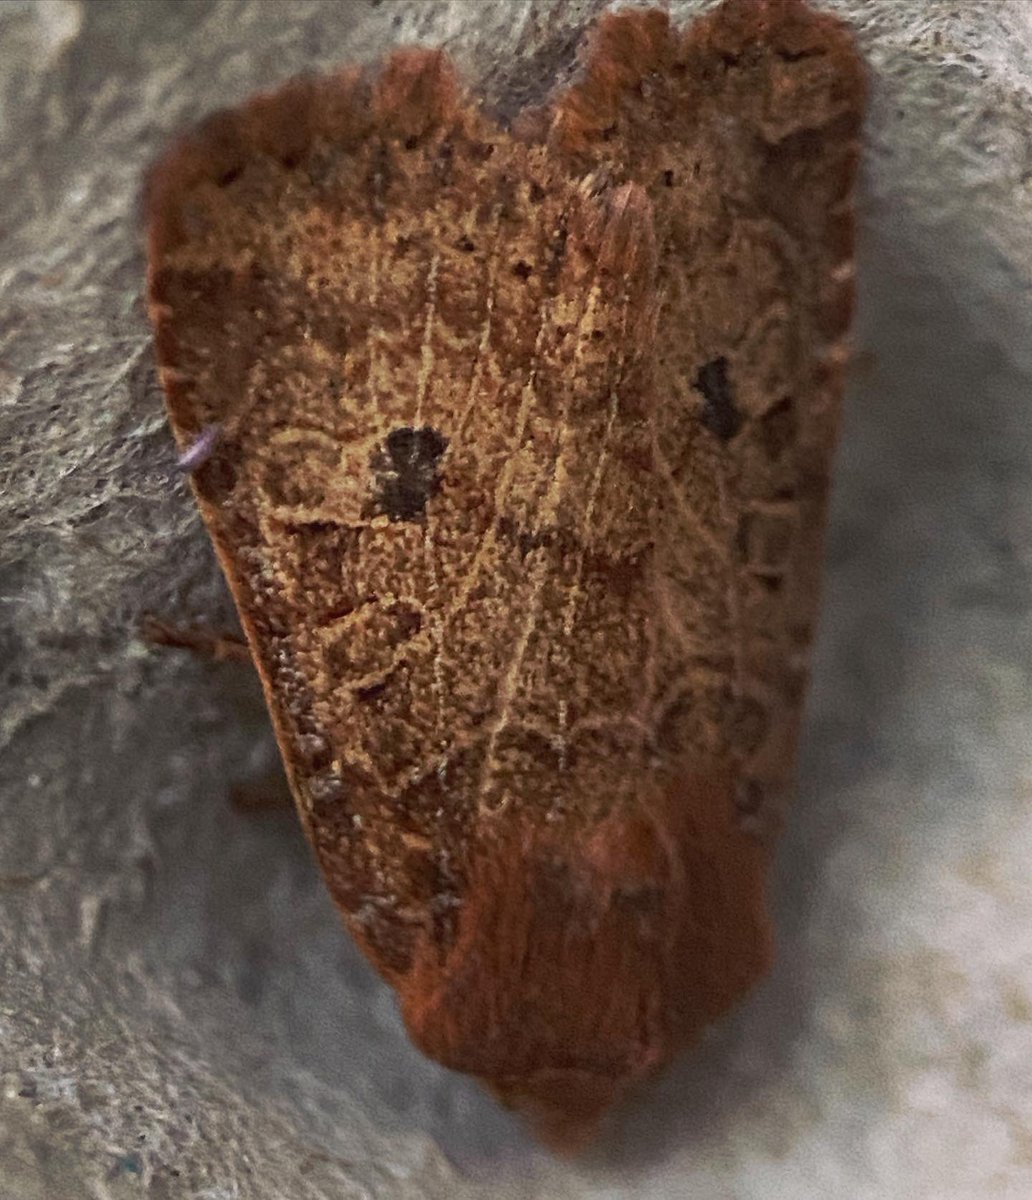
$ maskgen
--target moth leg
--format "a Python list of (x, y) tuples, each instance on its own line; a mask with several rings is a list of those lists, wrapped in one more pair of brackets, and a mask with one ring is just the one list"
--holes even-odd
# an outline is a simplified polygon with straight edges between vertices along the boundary
[[(241, 635), (229, 632), (218, 633), (199, 627), (178, 626), (147, 614), (141, 622), (140, 632), (143, 639), (151, 644), (189, 651), (199, 656), (218, 662), (244, 662), (254, 665), (249, 648)], [(285, 773), (280, 765), (276, 764), (252, 778), (231, 785), (229, 799), (234, 810), (251, 815), (293, 810), (294, 802)], [(0, 878), (0, 890), (4, 882)]]
[(196, 626), (177, 626), (148, 614), (141, 620), (140, 633), (144, 640), (156, 645), (188, 650), (200, 656), (219, 662), (229, 661), (253, 663), (248, 645), (241, 635), (228, 632), (219, 633)]
[(294, 809), (294, 801), (285, 773), (278, 764), (256, 777), (233, 785), (230, 791), (230, 802), (233, 809), (238, 812), (250, 815), (261, 815)]
[(49, 868), (45, 868), (39, 871), (30, 873), (18, 873), (7, 875), (0, 875), (0, 892), (18, 890), (31, 887), (45, 879), (49, 872)]

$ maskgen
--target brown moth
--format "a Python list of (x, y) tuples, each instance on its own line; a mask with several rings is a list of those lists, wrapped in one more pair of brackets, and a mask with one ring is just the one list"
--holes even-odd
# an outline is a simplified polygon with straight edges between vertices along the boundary
[(574, 83), (505, 128), (463, 91), (442, 52), (400, 50), (379, 67), (296, 83), (212, 119), (170, 153), (151, 178), (149, 287), (160, 369), (174, 431), (187, 453), (201, 441), (192, 481), (259, 669), (300, 815), (346, 925), (397, 994), (413, 1040), (445, 1065), (480, 1077), (556, 1143), (579, 1144), (612, 1102), (727, 1010), (766, 970), (771, 950), (764, 896), (770, 841), (792, 773), (817, 597), (820, 548), (853, 288), (853, 190), (864, 89), (862, 67), (844, 26), (797, 0), (730, 0), (682, 33), (657, 9), (606, 14), (587, 38)]

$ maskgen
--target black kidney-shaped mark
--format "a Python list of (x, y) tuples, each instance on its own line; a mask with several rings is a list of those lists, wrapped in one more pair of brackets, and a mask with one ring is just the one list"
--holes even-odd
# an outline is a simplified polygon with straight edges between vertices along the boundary
[(390, 431), (382, 446), (375, 450), (370, 460), (375, 486), (374, 502), (377, 510), (388, 516), (391, 521), (416, 521), (424, 514), (427, 501), (440, 487), (438, 463), (448, 444), (447, 438), (431, 427), (414, 428), (404, 427)]
[(692, 386), (702, 394), (705, 402), (702, 418), (702, 423), (723, 442), (731, 440), (738, 432), (742, 423), (742, 417), (735, 405), (728, 375), (728, 360), (722, 356), (702, 365)]

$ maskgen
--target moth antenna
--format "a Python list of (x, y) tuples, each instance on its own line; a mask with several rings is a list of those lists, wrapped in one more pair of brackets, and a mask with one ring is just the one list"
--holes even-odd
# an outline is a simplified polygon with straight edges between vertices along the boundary
[(186, 474), (193, 474), (209, 460), (222, 434), (222, 426), (218, 424), (210, 424), (203, 427), (199, 433), (178, 456), (177, 466), (180, 471)]

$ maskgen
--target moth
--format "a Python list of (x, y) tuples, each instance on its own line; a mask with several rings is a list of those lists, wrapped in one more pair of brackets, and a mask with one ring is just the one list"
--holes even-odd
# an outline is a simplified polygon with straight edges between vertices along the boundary
[(415, 1044), (449, 1067), (479, 1077), (555, 1144), (582, 1145), (616, 1100), (728, 1010), (768, 968), (772, 943), (764, 895), (770, 848), (791, 779), (817, 601), (821, 543), (853, 293), (853, 195), (864, 94), (863, 69), (846, 28), (799, 0), (729, 0), (682, 32), (658, 9), (607, 12), (584, 40), (573, 81), (505, 125), (466, 91), (442, 51), (401, 49), (379, 65), (296, 82), (211, 119), (175, 146), (150, 177), (149, 303), (169, 415), (259, 672), (300, 817), (347, 928), (396, 993)]

